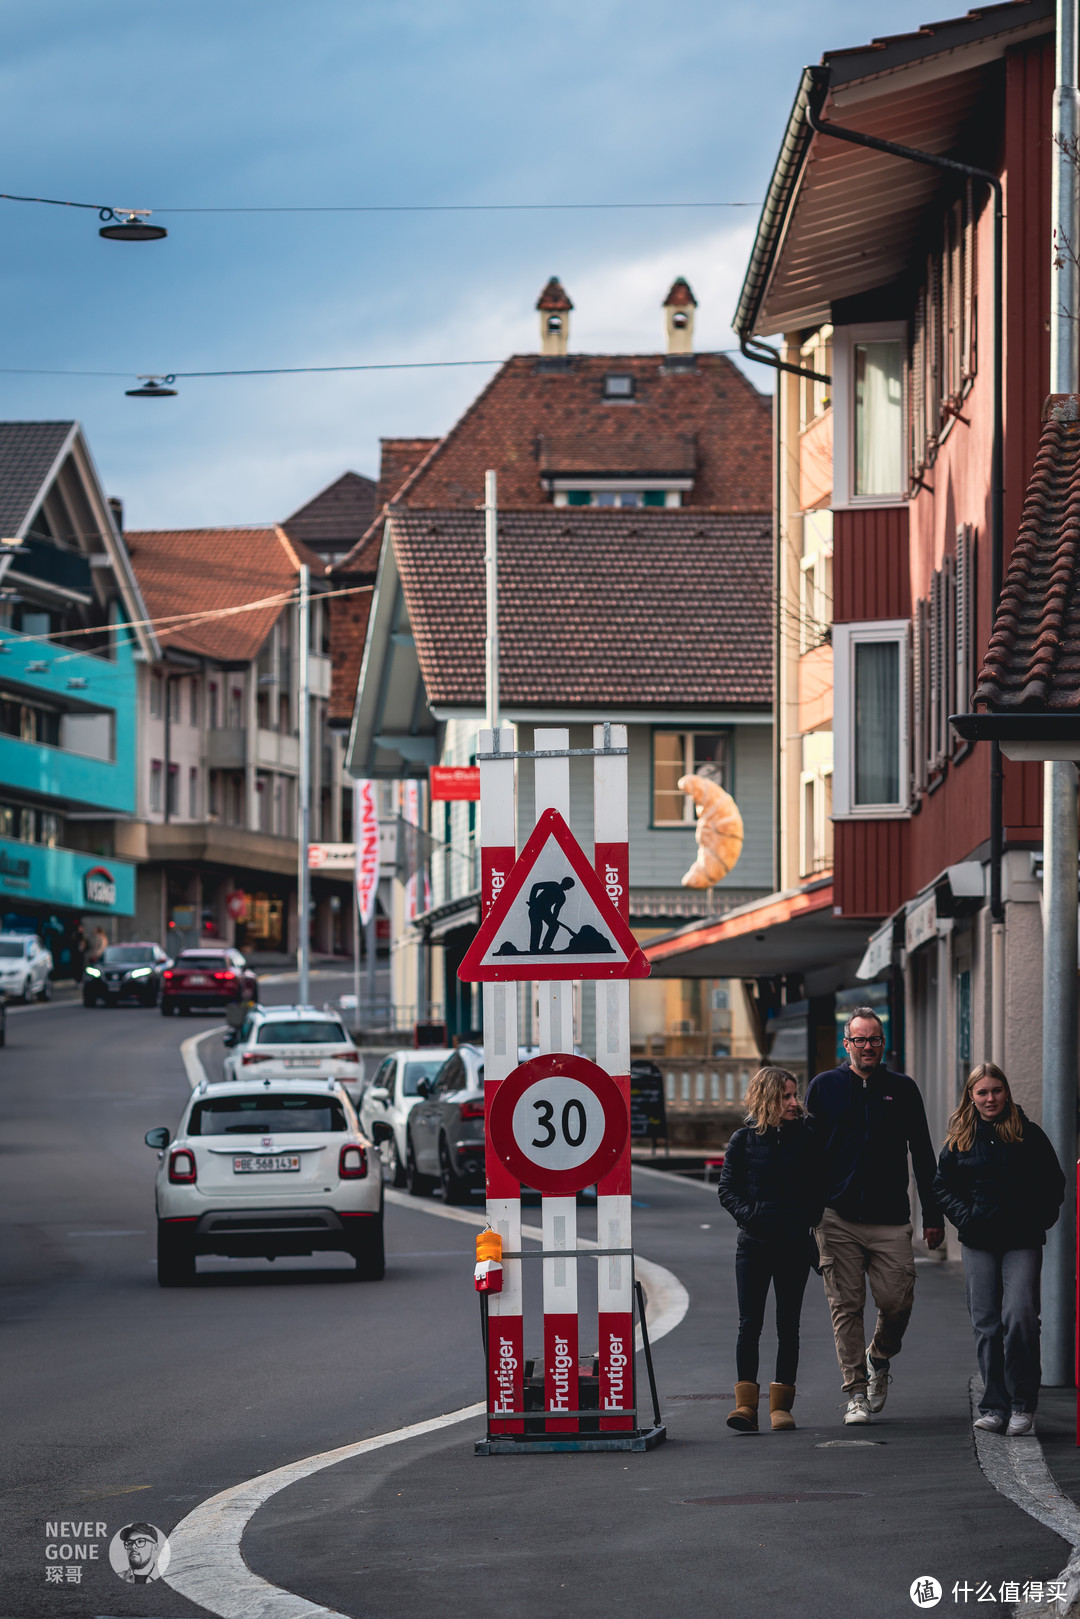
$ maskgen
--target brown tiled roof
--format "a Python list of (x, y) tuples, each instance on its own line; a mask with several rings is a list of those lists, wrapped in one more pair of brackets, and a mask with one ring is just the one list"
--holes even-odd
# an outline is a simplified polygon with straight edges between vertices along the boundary
[[(323, 576), (326, 564), (303, 544), (290, 539), (279, 526), (263, 528), (220, 528), (167, 531), (128, 531), (125, 538), (135, 573), (150, 615), (154, 620), (238, 607), (295, 589), (300, 563), (307, 563), (316, 579)], [(156, 630), (163, 649), (176, 648), (224, 661), (247, 661), (256, 656), (285, 606), (280, 602), (225, 617)]]
[(988, 648), (974, 695), (974, 706), (998, 711), (1080, 711), (1080, 398), (1058, 394), (1047, 401), (1040, 443)]
[[(346, 728), (351, 722), (361, 667), (373, 594), (373, 585), (359, 588), (349, 595), (331, 596), (326, 603), (330, 616), (330, 639), (332, 674), (328, 716), (331, 726)], [(334, 580), (335, 588), (341, 588), (344, 581)]]
[(364, 536), (370, 526), (375, 510), (376, 485), (373, 479), (348, 471), (283, 522), (282, 526), (290, 536), (317, 551), (335, 555), (348, 551)]
[[(501, 696), (505, 704), (577, 706), (614, 705), (704, 708), (769, 705), (772, 691), (771, 612), (771, 521), (767, 516), (684, 510), (551, 509), (500, 512), (499, 534)], [(395, 507), (390, 516), (394, 547), (429, 703), (480, 705), (484, 698), (484, 536), (482, 513)]]
[(539, 311), (552, 311), (569, 310), (574, 307), (569, 297), (556, 276), (552, 276), (542, 290), (535, 307)]
[(685, 278), (680, 276), (675, 279), (661, 307), (678, 307), (697, 306), (697, 302), (688, 283)]
[[(694, 488), (684, 498), (684, 504), (738, 512), (766, 512), (771, 508), (771, 404), (724, 355), (698, 354), (692, 369), (673, 368), (664, 354), (620, 356), (575, 355), (553, 362), (534, 355), (514, 356), (504, 364), (443, 440), (438, 443), (396, 493), (394, 503), (433, 509), (472, 509), (483, 500), (485, 470), (493, 468), (498, 472), (500, 505), (510, 508), (550, 506), (551, 498), (541, 483), (540, 449), (545, 440), (613, 440), (622, 435), (635, 438), (642, 458), (650, 459), (647, 444), (664, 445), (687, 433), (695, 436), (697, 459)], [(613, 372), (634, 377), (634, 399), (604, 399), (604, 377)]]
[(422, 438), (384, 438), (380, 439), (381, 455), (375, 511), (380, 512), (395, 495), (401, 486), (439, 442), (439, 438), (426, 437)]
[(538, 460), (540, 471), (550, 476), (582, 474), (601, 477), (665, 475), (684, 477), (694, 475), (696, 462), (695, 434), (690, 433), (664, 438), (635, 431), (638, 423), (624, 415), (607, 424), (610, 430), (602, 434), (565, 437), (540, 437)]

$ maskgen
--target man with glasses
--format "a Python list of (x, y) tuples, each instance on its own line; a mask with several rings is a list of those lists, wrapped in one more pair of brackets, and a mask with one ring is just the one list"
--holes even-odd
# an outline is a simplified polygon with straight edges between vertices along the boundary
[[(931, 1250), (944, 1242), (944, 1220), (932, 1190), (936, 1166), (921, 1095), (913, 1079), (883, 1066), (885, 1042), (882, 1022), (872, 1007), (855, 1007), (844, 1026), (848, 1064), (815, 1076), (805, 1099), (811, 1126), (825, 1159), (826, 1207), (817, 1235), (824, 1285), (831, 1312), (836, 1349), (848, 1402), (843, 1422), (850, 1425), (866, 1424), (885, 1406), (891, 1360), (899, 1353), (913, 1305), (915, 1276), (909, 1191), (909, 1151), (922, 1209), (924, 1239)], [(865, 1339), (864, 1312), (867, 1279), (879, 1315), (869, 1348)]]

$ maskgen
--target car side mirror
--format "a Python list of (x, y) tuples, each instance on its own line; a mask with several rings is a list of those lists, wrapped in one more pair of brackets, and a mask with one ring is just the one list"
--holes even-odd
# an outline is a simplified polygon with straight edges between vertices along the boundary
[(246, 1014), (246, 1008), (238, 1002), (229, 1002), (226, 1007), (225, 1014), (227, 1023), (231, 1029), (238, 1031)]
[(233, 1047), (238, 1044), (240, 1036), (239, 1028), (234, 1028), (224, 1035), (223, 1042), (226, 1047)]
[(416, 1087), (417, 1093), (421, 1098), (426, 1098), (432, 1094), (433, 1089), (433, 1085), (431, 1080), (427, 1078), (421, 1078), (418, 1082)]
[(164, 1150), (170, 1143), (170, 1131), (165, 1127), (156, 1127), (146, 1132), (144, 1138), (146, 1144), (150, 1147), (157, 1150)]
[(391, 1140), (393, 1133), (390, 1125), (382, 1121), (373, 1123), (371, 1130), (371, 1137), (373, 1144), (377, 1146), (385, 1141)]
[(390, 1100), (390, 1095), (389, 1091), (385, 1086), (373, 1086), (370, 1091), (370, 1096), (371, 1100), (385, 1104)]

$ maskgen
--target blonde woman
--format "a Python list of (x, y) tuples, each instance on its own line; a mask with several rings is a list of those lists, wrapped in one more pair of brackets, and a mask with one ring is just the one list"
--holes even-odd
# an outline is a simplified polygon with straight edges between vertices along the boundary
[(727, 1148), (719, 1186), (719, 1200), (739, 1225), (735, 1266), (739, 1312), (736, 1405), (726, 1422), (738, 1432), (757, 1432), (759, 1344), (770, 1283), (775, 1297), (777, 1336), (776, 1379), (770, 1386), (770, 1417), (773, 1430), (794, 1429), (793, 1408), (798, 1361), (801, 1306), (808, 1273), (816, 1254), (811, 1232), (822, 1216), (824, 1192), (819, 1160), (798, 1097), (796, 1077), (782, 1068), (764, 1067), (754, 1075), (747, 1092), (747, 1124), (733, 1134)]
[(1032, 1432), (1040, 1382), (1040, 1272), (1046, 1231), (1057, 1221), (1066, 1184), (1049, 1138), (1015, 1105), (1006, 1075), (994, 1064), (982, 1063), (971, 1072), (960, 1103), (949, 1122), (947, 1139), (939, 1160), (934, 1190), (947, 1218), (956, 1226), (961, 1241), (967, 1299), (984, 1387), (975, 1428), (1018, 1435)]

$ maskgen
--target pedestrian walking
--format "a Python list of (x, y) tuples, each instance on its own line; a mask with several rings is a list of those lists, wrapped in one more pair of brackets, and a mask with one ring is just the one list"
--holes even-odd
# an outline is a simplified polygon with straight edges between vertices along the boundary
[(768, 1394), (772, 1430), (793, 1430), (801, 1307), (809, 1269), (816, 1258), (812, 1233), (822, 1214), (823, 1192), (818, 1155), (806, 1123), (793, 1074), (779, 1067), (764, 1067), (754, 1075), (747, 1092), (747, 1124), (734, 1132), (728, 1145), (719, 1184), (719, 1200), (739, 1225), (735, 1265), (739, 1315), (736, 1363), (735, 1407), (726, 1422), (741, 1432), (757, 1432), (759, 1345), (770, 1284), (775, 1298), (777, 1345), (775, 1377)]
[(1066, 1180), (1048, 1136), (1015, 1104), (1006, 1076), (995, 1064), (983, 1063), (970, 1073), (960, 1104), (950, 1119), (946, 1141), (939, 1158), (935, 1192), (947, 1218), (956, 1226), (962, 1247), (966, 1294), (984, 1387), (974, 1428), (1017, 1435), (1032, 1432), (1040, 1383), (1040, 1275), (1046, 1231), (1058, 1220)]
[(99, 965), (109, 944), (108, 936), (102, 926), (98, 924), (92, 931), (88, 961)]
[[(878, 1014), (869, 1006), (854, 1008), (843, 1029), (848, 1063), (815, 1076), (805, 1100), (811, 1129), (824, 1158), (825, 1210), (817, 1230), (821, 1267), (847, 1403), (843, 1421), (850, 1426), (868, 1423), (885, 1406), (892, 1360), (899, 1353), (913, 1307), (915, 1276), (909, 1191), (909, 1152), (922, 1208), (924, 1240), (934, 1250), (944, 1241), (944, 1222), (934, 1194), (935, 1161), (921, 1094), (912, 1078), (884, 1067), (884, 1029)], [(864, 1314), (867, 1280), (878, 1311), (874, 1335), (867, 1347)]]

